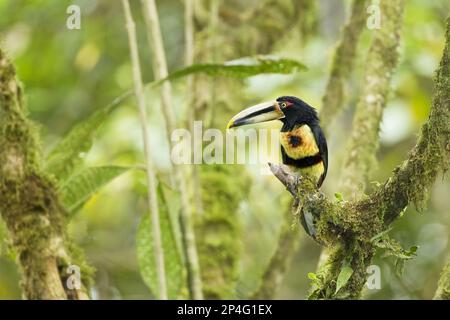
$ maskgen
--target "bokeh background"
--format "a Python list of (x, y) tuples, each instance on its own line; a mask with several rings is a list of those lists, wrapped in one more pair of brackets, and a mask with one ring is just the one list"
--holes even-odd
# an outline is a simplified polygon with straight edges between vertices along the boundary
[[(126, 31), (120, 1), (100, 0), (0, 0), (0, 42), (13, 61), (25, 90), (30, 117), (39, 125), (44, 149), (49, 151), (71, 127), (133, 86)], [(319, 109), (327, 78), (333, 50), (349, 11), (350, 1), (332, 0), (308, 1), (312, 3), (300, 21), (293, 19), (287, 28), (276, 28), (282, 19), (290, 19), (292, 11), (297, 10), (296, 1), (239, 0), (215, 1), (218, 18), (213, 29), (196, 34), (197, 60), (219, 62), (257, 54), (270, 54), (297, 59), (308, 67), (307, 71), (291, 75), (260, 75), (245, 80), (229, 79), (198, 80), (197, 94), (209, 97), (214, 92), (214, 112), (208, 115), (208, 125), (223, 129), (233, 113), (255, 102), (264, 101), (283, 95), (297, 95)], [(380, 135), (379, 166), (373, 179), (382, 183), (414, 144), (420, 127), (427, 118), (433, 91), (432, 77), (442, 53), (445, 18), (450, 10), (450, 2), (446, 0), (425, 1), (409, 0), (406, 4), (400, 62), (393, 79), (393, 87), (383, 119)], [(140, 174), (128, 173), (113, 181), (87, 203), (69, 225), (70, 234), (85, 251), (88, 259), (96, 269), (95, 297), (103, 299), (150, 299), (154, 297), (141, 278), (136, 256), (135, 235), (141, 215), (145, 213), (145, 200), (138, 189), (144, 180)], [(431, 192), (427, 209), (419, 213), (410, 205), (402, 218), (396, 221), (390, 234), (405, 247), (419, 246), (417, 256), (406, 262), (404, 275), (399, 277), (395, 274), (394, 260), (379, 253), (373, 263), (381, 268), (381, 290), (366, 290), (367, 299), (432, 299), (440, 272), (449, 258), (450, 185), (448, 180), (439, 178)], [(239, 243), (238, 276), (231, 297), (243, 298), (254, 291), (276, 245), (281, 221), (288, 202), (286, 193), (275, 177), (260, 174), (259, 166), (224, 165), (228, 178), (245, 184), (245, 195), (240, 199), (233, 217), (240, 226), (237, 239)], [(129, 100), (104, 121), (91, 152), (85, 157), (89, 165), (113, 164), (130, 165), (143, 162), (138, 114), (133, 100)], [(372, 31), (366, 29), (363, 33), (350, 86), (349, 97), (345, 110), (334, 122), (329, 135), (330, 168), (323, 189), (330, 197), (334, 194), (351, 125), (353, 110), (358, 97)], [(302, 231), (298, 239), (300, 243), (276, 298), (291, 299), (305, 299), (310, 282), (306, 273), (315, 271), (321, 248)], [(170, 72), (184, 66), (184, 44), (183, 3), (179, 0), (157, 0), (167, 58)], [(159, 174), (163, 177), (168, 168), (169, 155), (157, 91), (148, 95), (153, 154)], [(0, 299), (20, 298), (19, 275), (6, 241), (2, 241), (0, 256)], [(144, 82), (153, 80), (148, 46), (139, 1), (131, 0), (137, 27)], [(185, 118), (190, 106), (186, 104), (186, 81), (173, 82), (175, 103), (178, 121)], [(67, 30), (66, 25), (66, 9), (71, 4), (79, 5), (82, 11), (81, 30)], [(5, 230), (0, 226), (0, 237), (5, 240)], [(217, 201), (227, 201), (217, 193)], [(196, 24), (200, 28), (203, 21), (200, 17)], [(253, 19), (247, 19), (259, 8)]]

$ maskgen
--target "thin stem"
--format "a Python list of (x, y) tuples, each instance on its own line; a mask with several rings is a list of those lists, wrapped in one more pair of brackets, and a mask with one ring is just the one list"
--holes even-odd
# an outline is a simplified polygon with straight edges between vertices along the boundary
[(152, 158), (149, 137), (149, 129), (147, 123), (146, 104), (142, 80), (136, 35), (135, 24), (131, 12), (128, 0), (122, 0), (125, 16), (128, 35), (129, 40), (130, 54), (132, 62), (135, 91), (139, 109), (146, 166), (146, 173), (148, 197), (147, 197), (151, 218), (155, 257), (157, 267), (159, 298), (166, 300), (168, 299), (165, 271), (164, 252), (162, 245), (162, 239), (160, 226), (159, 211), (156, 187), (156, 180)]
[[(185, 63), (186, 67), (194, 64), (195, 54), (195, 43), (194, 36), (195, 38), (194, 16), (195, 0), (184, 0), (185, 9), (184, 13), (185, 23)], [(186, 100), (187, 124), (186, 126), (189, 130), (195, 121), (196, 114), (195, 87), (195, 76), (188, 76), (186, 82)], [(198, 165), (193, 164), (191, 168), (191, 173), (192, 177), (190, 187), (193, 199), (195, 211), (197, 214), (201, 214), (203, 210), (201, 196), (201, 183), (199, 175)]]
[[(185, 177), (185, 173), (180, 166), (173, 166), (174, 176), (176, 184), (181, 196), (181, 206), (180, 221), (183, 240), (183, 244), (185, 251), (189, 285), (190, 294), (193, 299), (203, 299), (199, 260), (195, 240), (195, 236), (192, 218), (192, 209), (189, 200), (189, 194), (187, 191), (187, 185)], [(141, 0), (144, 12), (144, 16), (147, 26), (147, 32), (149, 45), (152, 51), (153, 65), (153, 70), (156, 80), (164, 79), (168, 74), (168, 70), (156, 6), (154, 0)], [(172, 99), (171, 86), (170, 82), (165, 82), (161, 88), (162, 110), (166, 124), (167, 136), (171, 147), (174, 145), (170, 138), (172, 133), (175, 129), (176, 121), (173, 108)]]

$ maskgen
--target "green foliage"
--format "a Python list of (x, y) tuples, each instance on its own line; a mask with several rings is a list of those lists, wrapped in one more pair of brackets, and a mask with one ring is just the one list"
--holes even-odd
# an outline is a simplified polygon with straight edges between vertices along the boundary
[(341, 269), (336, 282), (336, 287), (335, 294), (337, 294), (341, 288), (345, 286), (353, 273), (353, 269), (350, 266), (346, 265)]
[(97, 167), (84, 168), (72, 176), (66, 181), (59, 186), (59, 193), (66, 208), (69, 212), (71, 216), (79, 209), (97, 192), (105, 185), (120, 175), (131, 169), (130, 167), (114, 166), (101, 166)]
[(341, 193), (337, 192), (333, 194), (335, 195), (334, 196), (337, 202), (340, 203), (344, 201), (343, 195)]
[(385, 256), (391, 256), (395, 257), (395, 270), (397, 275), (400, 276), (403, 274), (405, 261), (411, 259), (415, 256), (419, 246), (411, 246), (408, 250), (403, 248), (396, 240), (390, 238), (387, 234), (391, 229), (387, 229), (382, 235), (378, 235), (373, 238), (372, 243), (377, 247), (385, 250)]
[(381, 232), (374, 236), (369, 240), (373, 243), (374, 243), (378, 240), (381, 239), (387, 235), (387, 234), (394, 228), (390, 227), (389, 228)]
[[(98, 128), (112, 111), (119, 106), (122, 101), (132, 95), (132, 91), (127, 91), (105, 107), (97, 111), (85, 120), (76, 125), (56, 146), (48, 155), (45, 162), (45, 167), (46, 171), (54, 175), (59, 181), (63, 181), (69, 178), (79, 167), (82, 164), (83, 158), (92, 146), (94, 137)], [(166, 81), (178, 79), (196, 73), (201, 73), (215, 77), (228, 77), (243, 78), (266, 73), (272, 73), (287, 74), (307, 69), (304, 65), (295, 60), (270, 57), (259, 56), (254, 58), (249, 57), (231, 61), (221, 64), (197, 64), (179, 70), (169, 75), (167, 78), (147, 84), (149, 88), (157, 87)]]
[[(354, 1), (363, 11), (363, 15), (354, 15), (362, 24), (361, 52), (348, 54), (348, 49), (359, 43), (353, 35), (341, 59), (332, 60), (349, 62), (334, 64), (342, 74), (353, 72), (354, 76), (346, 85), (338, 74), (326, 71), (334, 41), (343, 23), (341, 13), (328, 18), (331, 28), (326, 38), (312, 29), (299, 38), (296, 34), (312, 19), (318, 23), (321, 13), (304, 7), (316, 4), (314, 0), (261, 0), (256, 7), (251, 1), (221, 1), (218, 20), (213, 12), (214, 2), (201, 0), (196, 7), (195, 61), (203, 64), (180, 70), (185, 56), (183, 7), (178, 0), (166, 0), (158, 3), (169, 69), (176, 71), (170, 80), (179, 81), (173, 91), (178, 120), (185, 122), (184, 114), (191, 106), (185, 96), (184, 76), (198, 72), (201, 76), (193, 78), (195, 90), (191, 94), (197, 113), (196, 120), (206, 120), (206, 127), (218, 127), (229, 118), (231, 112), (251, 101), (265, 101), (279, 94), (297, 94), (319, 109), (322, 126), (328, 123), (326, 113), (330, 106), (347, 102), (348, 108), (353, 107), (361, 90), (366, 52), (376, 30), (367, 31), (364, 1)], [(1, 0), (0, 39), (13, 60), (25, 89), (24, 96), (32, 119), (42, 127), (43, 141), (53, 141), (73, 126), (101, 108), (117, 94), (132, 87), (132, 76), (120, 2), (111, 2), (107, 8), (87, 0), (78, 1), (83, 11), (82, 30), (70, 31), (62, 27), (62, 17), (71, 1), (23, 1)], [(287, 207), (279, 203), (278, 192), (284, 192), (274, 177), (254, 180), (262, 190), (245, 196), (239, 194), (242, 177), (233, 170), (226, 182), (204, 175), (199, 184), (206, 192), (204, 203), (206, 218), (197, 241), (202, 248), (202, 276), (209, 294), (228, 295), (233, 290), (235, 276), (258, 278), (258, 263), (269, 257), (271, 250), (255, 250), (274, 242), (274, 231), (279, 222), (278, 209)], [(389, 130), (389, 120), (381, 135), (378, 170), (369, 178), (382, 182), (392, 175), (392, 170), (406, 155), (420, 126), (428, 118), (433, 87), (432, 73), (441, 56), (445, 16), (449, 11), (449, 0), (428, 1), (410, 0), (405, 16), (402, 62), (397, 69), (395, 90), (385, 118), (406, 123), (408, 130)], [(97, 283), (102, 300), (114, 297), (148, 299), (148, 291), (136, 270), (128, 239), (135, 236), (134, 211), (145, 202), (137, 202), (135, 192), (122, 180), (115, 183), (117, 195), (105, 201), (92, 201), (85, 209), (87, 214), (71, 222), (76, 237), (97, 267), (112, 280)], [(447, 247), (441, 245), (448, 236), (449, 222), (441, 213), (449, 211), (449, 204), (442, 195), (448, 194), (448, 181), (431, 187), (435, 170), (442, 164), (431, 161), (425, 168), (426, 175), (403, 174), (400, 192), (406, 185), (419, 184), (417, 189), (407, 193), (407, 200), (422, 205), (427, 202), (420, 195), (434, 191), (427, 208), (430, 214), (409, 216), (396, 222), (393, 238), (401, 238), (404, 243), (417, 243), (434, 251), (421, 254), (411, 262), (408, 278), (414, 278), (407, 291), (400, 283), (407, 279), (393, 279), (379, 290), (367, 290), (368, 299), (415, 299), (432, 296)], [(124, 110), (113, 117), (100, 117), (97, 125), (85, 127), (95, 133), (84, 132), (69, 153), (62, 149), (45, 167), (50, 171), (65, 171), (58, 177), (60, 185), (83, 171), (82, 158), (88, 151), (99, 125), (108, 121), (104, 140), (100, 141), (94, 159), (103, 159), (105, 165), (114, 156), (114, 163), (129, 164), (141, 157), (141, 143), (127, 143), (138, 136), (138, 132), (121, 130), (133, 122), (134, 110)], [(247, 82), (213, 77), (240, 77), (241, 70), (230, 69), (224, 61), (257, 53), (274, 54), (292, 57), (308, 64), (309, 72), (290, 77), (264, 77)], [(310, 280), (299, 276), (298, 270), (314, 270), (319, 248), (313, 241), (302, 241), (307, 258), (293, 260), (291, 270), (280, 288), (281, 297), (292, 299), (303, 298)], [(330, 170), (337, 178), (341, 165), (338, 145), (348, 138), (353, 112), (349, 112), (330, 128)], [(0, 259), (0, 298), (20, 298), (17, 270), (5, 259)], [(335, 297), (336, 281), (342, 266), (341, 259), (337, 259), (336, 268), (331, 270), (332, 278), (317, 272), (312, 283), (329, 283), (317, 298)], [(426, 143), (417, 150), (427, 149), (429, 154), (445, 151), (435, 131), (427, 127), (422, 134)], [(355, 270), (349, 281), (337, 294), (338, 298), (356, 287), (354, 278), (364, 276), (361, 259), (355, 259), (350, 266)], [(23, 138), (25, 131), (7, 118), (4, 110), (0, 107), (0, 121), (9, 125), (0, 134), (0, 141), (13, 129)], [(333, 3), (322, 3), (320, 10), (350, 13), (348, 1)], [(178, 193), (169, 194), (164, 188), (170, 215), (177, 216)], [(382, 230), (374, 229), (373, 216), (366, 216), (358, 233), (373, 231), (366, 240)], [(330, 90), (329, 101), (320, 103), (326, 78), (340, 86), (335, 90)], [(142, 60), (142, 79), (152, 80), (152, 69), (146, 58)], [(342, 190), (330, 176), (324, 190), (327, 195)], [(167, 151), (163, 143), (154, 143), (155, 162), (161, 169), (159, 155)], [(450, 85), (442, 78), (437, 88), (441, 92), (439, 100), (445, 101)], [(331, 222), (336, 225), (353, 223), (348, 216), (331, 215)], [(140, 44), (145, 44), (142, 16), (136, 15)], [(234, 197), (243, 197), (240, 206), (246, 214), (234, 213)], [(235, 222), (242, 218), (249, 227), (235, 234)], [(17, 256), (10, 245), (4, 243), (3, 255)], [(22, 202), (21, 207), (46, 208), (47, 198), (41, 202), (32, 206)], [(151, 128), (152, 138), (159, 137), (162, 124)], [(148, 57), (148, 45), (139, 45), (141, 57)], [(403, 199), (394, 195), (389, 200), (404, 208)], [(400, 272), (406, 261), (392, 255)], [(351, 197), (346, 196), (343, 203), (339, 196), (331, 201), (343, 206)], [(246, 254), (233, 251), (233, 246), (240, 242)], [(149, 120), (157, 124), (159, 114), (149, 112)], [(32, 226), (41, 213), (24, 222), (25, 226)], [(27, 152), (26, 160), (35, 159), (33, 166), (41, 159)], [(442, 124), (450, 123), (445, 115), (435, 118)], [(414, 162), (414, 173), (420, 173), (420, 163)], [(383, 237), (388, 231), (372, 237), (373, 242)], [(377, 254), (374, 264), (385, 264)], [(386, 217), (395, 215), (396, 210), (387, 210)], [(247, 261), (252, 261), (247, 268), (238, 268)], [(146, 89), (159, 88), (153, 81)], [(236, 193), (221, 192), (235, 187)], [(446, 296), (450, 297), (447, 274)], [(125, 97), (133, 97), (133, 91), (127, 91)], [(372, 190), (381, 187), (379, 183), (373, 183)], [(218, 66), (222, 71), (207, 71)], [(47, 250), (32, 250), (40, 255)], [(0, 143), (0, 149), (6, 150), (7, 145)], [(411, 205), (407, 214), (415, 214)], [(348, 86), (348, 90), (340, 91), (342, 85)], [(214, 232), (219, 225), (221, 235)], [(242, 286), (242, 292), (252, 291)]]
[(120, 104), (118, 102), (123, 98), (118, 98), (112, 103), (97, 111), (85, 120), (81, 122), (74, 127), (69, 132), (55, 147), (48, 155), (45, 160), (45, 170), (55, 176), (60, 183), (64, 182), (66, 180), (80, 167), (83, 162), (83, 158), (91, 148), (93, 143), (93, 140), (98, 128), (109, 114)]
[(307, 274), (308, 278), (313, 281), (316, 281), (318, 279), (316, 274), (311, 272)]
[[(206, 64), (196, 64), (176, 71), (161, 81), (174, 80), (195, 73), (200, 73), (215, 77), (221, 77), (244, 78), (261, 74), (277, 73), (278, 74), (289, 74), (307, 69), (305, 65), (295, 60), (265, 56), (258, 56), (254, 57), (247, 57), (234, 60), (219, 64), (214, 64), (210, 63)], [(159, 84), (160, 82), (155, 83)]]
[(198, 215), (195, 228), (196, 232), (205, 298), (210, 299), (228, 299), (233, 298), (235, 289), (239, 275), (239, 263), (241, 258), (242, 246), (241, 240), (242, 236), (241, 223), (239, 205), (248, 196), (250, 181), (242, 167), (225, 165), (201, 166), (202, 195), (203, 213)]
[[(178, 298), (183, 294), (183, 290), (185, 283), (185, 272), (181, 255), (179, 249), (182, 245), (177, 241), (176, 230), (176, 222), (173, 218), (177, 213), (170, 213), (171, 208), (168, 202), (174, 202), (173, 197), (169, 200), (161, 182), (158, 187), (158, 198), (160, 210), (160, 222), (162, 234), (162, 243), (165, 260), (165, 268), (169, 300)], [(158, 281), (156, 269), (155, 253), (150, 216), (146, 211), (142, 216), (136, 235), (136, 247), (139, 266), (142, 278), (153, 294), (157, 294), (158, 290), (157, 285)]]

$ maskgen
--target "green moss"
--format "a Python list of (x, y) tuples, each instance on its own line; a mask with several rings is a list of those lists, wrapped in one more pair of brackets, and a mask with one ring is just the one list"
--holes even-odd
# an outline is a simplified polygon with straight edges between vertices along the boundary
[[(450, 111), (449, 107), (450, 97), (449, 84), (450, 68), (448, 57), (448, 48), (450, 41), (450, 16), (447, 21), (446, 43), (442, 60), (435, 79), (436, 88), (429, 120), (422, 128), (421, 134), (416, 145), (410, 153), (408, 159), (395, 169), (392, 176), (374, 192), (358, 201), (333, 203), (307, 185), (299, 185), (298, 196), (303, 210), (308, 210), (314, 214), (318, 240), (330, 247), (331, 255), (319, 271), (309, 297), (313, 299), (346, 298), (359, 298), (366, 280), (365, 271), (371, 260), (375, 250), (370, 238), (387, 229), (390, 223), (397, 218), (409, 203), (414, 203), (419, 209), (423, 207), (433, 183), (440, 173), (448, 170), (450, 159)], [(355, 154), (358, 159), (352, 158), (354, 175), (359, 175), (367, 170), (367, 165), (371, 160), (365, 153), (374, 149), (376, 137), (372, 137), (369, 144), (362, 145), (359, 150), (364, 154)], [(336, 295), (335, 289), (340, 270), (345, 265), (351, 266), (353, 272), (348, 282)], [(443, 272), (436, 297), (448, 297), (448, 280), (449, 266)], [(384, 12), (395, 13), (402, 5), (402, 1), (396, 2), (384, 2)], [(369, 120), (360, 115), (362, 122), (357, 122), (364, 128), (361, 132), (368, 129)], [(382, 58), (385, 63), (393, 65), (395, 61), (395, 56)], [(348, 182), (356, 183), (362, 179), (349, 176)], [(390, 21), (385, 28), (391, 28), (396, 25)], [(393, 250), (403, 250), (396, 245)], [(392, 35), (389, 41), (393, 41), (396, 35)], [(383, 45), (378, 41), (378, 47)], [(359, 134), (359, 141), (363, 135)]]
[(446, 300), (450, 300), (450, 263), (448, 263), (444, 268), (441, 274), (436, 293), (434, 299)]
[[(65, 211), (60, 202), (54, 181), (41, 171), (41, 151), (38, 133), (36, 126), (26, 118), (26, 112), (21, 89), (16, 79), (14, 68), (5, 57), (4, 53), (0, 50), (0, 166), (0, 212), (8, 230), (11, 241), (12, 249), (17, 255), (17, 261), (22, 274), (22, 284), (24, 296), (29, 299), (66, 299), (68, 295), (64, 287), (64, 273), (61, 273), (61, 267), (67, 263), (73, 261), (66, 249), (70, 244), (66, 237), (65, 226)], [(82, 261), (77, 259), (78, 264), (83, 265)]]
[(365, 15), (367, 1), (363, 0), (354, 0), (352, 6), (351, 15), (349, 20), (345, 26), (342, 32), (341, 38), (338, 43), (333, 58), (331, 70), (325, 93), (322, 100), (321, 117), (321, 123), (326, 129), (340, 110), (344, 107), (346, 98), (346, 87), (354, 65), (359, 39), (366, 21), (366, 13)]
[(274, 299), (281, 285), (285, 275), (298, 248), (303, 239), (297, 229), (298, 217), (292, 215), (290, 208), (292, 207), (292, 199), (283, 197), (280, 202), (282, 207), (289, 208), (283, 215), (276, 247), (264, 272), (258, 289), (249, 297), (252, 299), (258, 299), (267, 300)]
[(204, 296), (208, 299), (221, 299), (232, 298), (238, 276), (238, 269), (241, 251), (241, 227), (239, 215), (239, 206), (242, 200), (247, 198), (249, 182), (245, 175), (245, 169), (241, 167), (220, 165), (222, 166), (202, 166), (201, 170), (203, 213), (197, 216), (195, 229), (202, 274)]
[(404, 6), (404, 0), (394, 0), (380, 2), (380, 9), (382, 17), (381, 28), (374, 31), (374, 37), (368, 53), (362, 92), (356, 107), (351, 138), (348, 149), (348, 155), (344, 162), (340, 190), (345, 198), (352, 198), (356, 192), (359, 196), (361, 188), (364, 191), (373, 172), (377, 168), (376, 154), (378, 147), (378, 134), (383, 110), (387, 103), (391, 80), (399, 59), (400, 34), (402, 25), (402, 18)]

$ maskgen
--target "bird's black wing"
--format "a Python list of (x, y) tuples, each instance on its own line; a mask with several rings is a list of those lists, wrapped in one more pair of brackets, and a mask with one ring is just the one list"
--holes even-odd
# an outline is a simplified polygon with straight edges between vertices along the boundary
[(322, 158), (322, 159), (324, 166), (324, 172), (320, 178), (320, 179), (318, 183), (319, 188), (322, 184), (326, 176), (328, 167), (328, 153), (327, 142), (324, 134), (320, 126), (316, 125), (312, 127), (312, 131), (317, 145), (319, 149), (319, 153)]

